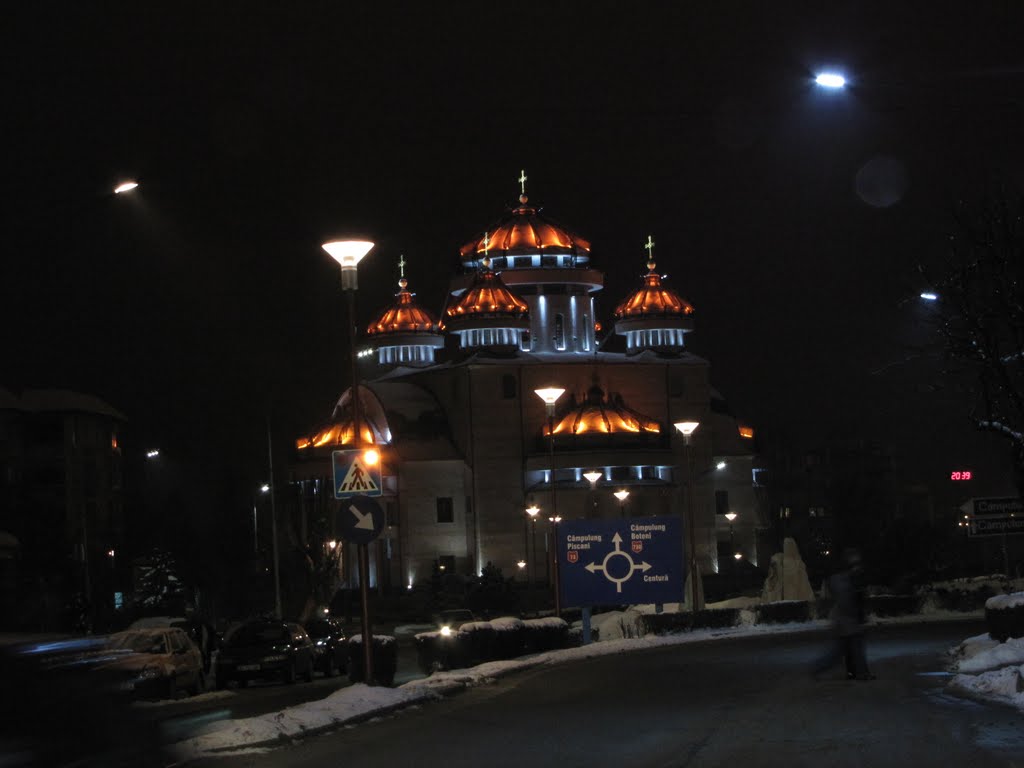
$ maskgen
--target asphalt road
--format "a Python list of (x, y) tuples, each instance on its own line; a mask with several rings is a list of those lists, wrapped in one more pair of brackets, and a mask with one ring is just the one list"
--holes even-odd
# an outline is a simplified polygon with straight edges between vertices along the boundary
[(949, 766), (969, 763), (972, 767), (1024, 765), (1024, 717), (1009, 708), (976, 703), (944, 694), (944, 651), (966, 637), (984, 631), (980, 623), (954, 623), (876, 627), (869, 636), (869, 657), (877, 681), (846, 681), (844, 671), (814, 681), (807, 671), (829, 638), (820, 632), (726, 639), (641, 651), (530, 670), (444, 700), (264, 753), (200, 761), (196, 766), (269, 768), (339, 766), (521, 766), (674, 768), (685, 766)]

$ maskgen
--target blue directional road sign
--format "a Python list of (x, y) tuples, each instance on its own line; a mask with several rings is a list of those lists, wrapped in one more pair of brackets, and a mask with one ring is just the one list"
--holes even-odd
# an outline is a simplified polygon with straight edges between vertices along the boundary
[(685, 572), (683, 565), (683, 545), (680, 518), (671, 516), (607, 520), (575, 520), (562, 522), (558, 527), (557, 542), (562, 603), (568, 606), (578, 606), (678, 602), (682, 601)]
[(336, 515), (336, 524), (340, 537), (347, 541), (357, 544), (367, 544), (379, 537), (385, 526), (385, 514), (377, 501), (365, 496), (357, 496), (343, 500)]
[(364, 450), (343, 450), (332, 452), (332, 461), (334, 492), (334, 497), (338, 499), (350, 498), (358, 495), (375, 497), (382, 495), (381, 465), (379, 460), (373, 465), (367, 464)]

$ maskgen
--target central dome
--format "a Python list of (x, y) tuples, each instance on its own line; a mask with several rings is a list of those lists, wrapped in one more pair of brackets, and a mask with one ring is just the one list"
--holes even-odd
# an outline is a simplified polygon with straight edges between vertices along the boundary
[(588, 261), (591, 248), (590, 243), (542, 214), (541, 209), (528, 205), (528, 198), (524, 193), (520, 198), (520, 205), (512, 209), (484, 235), (465, 244), (459, 251), (464, 266), (468, 268), (477, 266), (479, 259), (484, 255), (503, 260), (502, 264), (508, 268), (514, 268), (515, 264), (507, 257), (542, 255), (568, 255), (576, 264)]

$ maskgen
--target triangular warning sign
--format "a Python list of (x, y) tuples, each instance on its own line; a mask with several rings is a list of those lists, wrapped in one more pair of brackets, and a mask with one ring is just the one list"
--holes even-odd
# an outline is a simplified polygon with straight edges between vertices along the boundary
[(379, 491), (377, 484), (360, 459), (356, 457), (352, 462), (344, 478), (336, 490), (336, 494), (349, 493), (371, 493)]

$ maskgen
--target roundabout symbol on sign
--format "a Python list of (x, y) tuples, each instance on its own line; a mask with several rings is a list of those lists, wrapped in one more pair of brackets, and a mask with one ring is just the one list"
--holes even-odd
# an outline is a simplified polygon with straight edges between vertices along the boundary
[[(585, 566), (586, 570), (592, 573), (601, 570), (608, 581), (615, 583), (617, 594), (622, 592), (622, 584), (630, 579), (635, 571), (645, 572), (653, 566), (646, 562), (635, 563), (629, 553), (620, 549), (622, 538), (617, 531), (612, 540), (616, 548), (608, 553), (600, 565), (592, 562)], [(609, 563), (616, 557), (624, 558), (628, 566), (625, 570), (625, 574), (620, 577), (615, 576), (609, 568)], [(622, 568), (617, 567), (612, 570), (618, 571)]]

